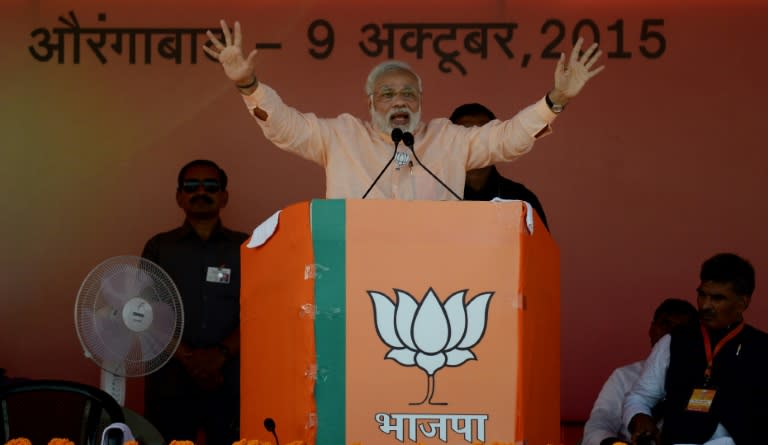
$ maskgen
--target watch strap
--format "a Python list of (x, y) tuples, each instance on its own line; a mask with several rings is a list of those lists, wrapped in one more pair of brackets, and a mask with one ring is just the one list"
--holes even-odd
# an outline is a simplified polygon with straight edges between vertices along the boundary
[(564, 109), (564, 105), (554, 103), (549, 96), (548, 92), (545, 96), (545, 101), (547, 105), (552, 112), (557, 114), (558, 113), (562, 112)]

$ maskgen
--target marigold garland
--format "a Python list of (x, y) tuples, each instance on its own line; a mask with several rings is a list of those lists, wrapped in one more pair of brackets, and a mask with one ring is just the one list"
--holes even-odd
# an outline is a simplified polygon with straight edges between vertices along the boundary
[[(254, 440), (242, 439), (232, 443), (232, 445), (273, 445), (272, 442)], [(31, 441), (27, 438), (22, 437), (11, 439), (4, 444), (6, 445), (32, 445)], [(48, 443), (48, 445), (75, 445), (73, 442), (65, 438), (53, 438)], [(167, 445), (195, 445), (194, 441), (184, 440), (173, 440)], [(514, 442), (507, 443), (505, 442), (495, 442), (483, 444), (479, 442), (476, 442), (472, 445), (514, 445)], [(134, 440), (125, 441), (123, 445), (139, 445), (138, 441)], [(292, 441), (286, 445), (306, 445), (304, 441)], [(349, 445), (363, 445), (361, 442), (354, 442)], [(417, 443), (417, 445), (424, 445), (421, 443)]]
[[(255, 440), (242, 439), (235, 442), (231, 445), (273, 445), (272, 442), (266, 441), (267, 442)], [(286, 445), (305, 445), (305, 441), (292, 441)]]

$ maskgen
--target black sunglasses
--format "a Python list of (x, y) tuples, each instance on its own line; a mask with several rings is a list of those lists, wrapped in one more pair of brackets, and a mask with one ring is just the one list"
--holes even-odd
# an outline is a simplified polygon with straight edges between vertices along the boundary
[(215, 179), (206, 179), (202, 181), (195, 179), (183, 181), (181, 187), (184, 192), (188, 193), (192, 193), (198, 190), (201, 184), (205, 192), (211, 193), (215, 193), (221, 191), (221, 186), (219, 181)]

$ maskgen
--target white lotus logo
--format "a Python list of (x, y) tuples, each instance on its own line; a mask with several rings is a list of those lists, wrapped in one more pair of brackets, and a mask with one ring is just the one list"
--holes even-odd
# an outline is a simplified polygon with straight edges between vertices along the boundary
[(423, 400), (410, 405), (420, 405), (426, 402), (432, 405), (443, 405), (447, 404), (431, 401), (435, 391), (435, 373), (445, 366), (456, 367), (471, 359), (477, 359), (471, 350), (482, 338), (485, 332), (489, 301), (494, 292), (487, 292), (476, 295), (467, 305), (464, 301), (467, 289), (452, 294), (443, 304), (440, 301), (431, 287), (420, 304), (412, 296), (403, 290), (395, 289), (396, 303), (383, 293), (372, 291), (367, 292), (371, 298), (374, 306), (374, 316), (377, 332), (382, 341), (391, 348), (384, 358), (392, 359), (405, 366), (417, 366), (427, 373), (427, 393)]

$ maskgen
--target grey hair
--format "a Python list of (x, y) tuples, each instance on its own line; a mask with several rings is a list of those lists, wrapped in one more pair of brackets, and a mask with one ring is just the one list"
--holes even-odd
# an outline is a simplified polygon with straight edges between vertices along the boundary
[(422, 81), (419, 75), (412, 69), (410, 65), (405, 62), (397, 60), (387, 60), (374, 67), (369, 74), (365, 86), (365, 91), (367, 96), (372, 95), (375, 82), (377, 81), (380, 76), (388, 72), (395, 71), (406, 71), (414, 75), (418, 82), (418, 90), (420, 94), (422, 91)]

